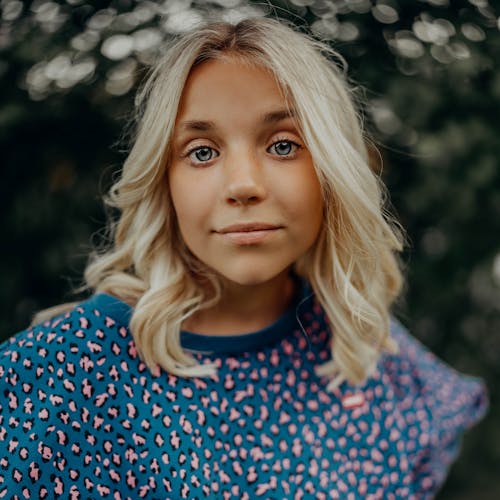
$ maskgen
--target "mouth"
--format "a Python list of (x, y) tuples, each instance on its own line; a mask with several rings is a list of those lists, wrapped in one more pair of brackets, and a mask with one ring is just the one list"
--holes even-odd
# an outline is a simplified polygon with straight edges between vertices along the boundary
[(270, 231), (282, 228), (282, 226), (267, 223), (255, 222), (251, 222), (249, 223), (242, 223), (226, 226), (216, 232), (221, 234), (238, 233), (243, 233), (265, 231)]
[(224, 238), (237, 245), (249, 245), (261, 243), (284, 227), (282, 226), (266, 223), (254, 222), (256, 223), (245, 223), (235, 224), (224, 227), (216, 232)]

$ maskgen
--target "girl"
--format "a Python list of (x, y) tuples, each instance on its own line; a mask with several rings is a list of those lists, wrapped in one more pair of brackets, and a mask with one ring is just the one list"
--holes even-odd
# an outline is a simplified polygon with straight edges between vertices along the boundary
[(237, 24), (213, 23), (182, 37), (163, 55), (138, 97), (138, 129), (120, 180), (111, 188), (108, 204), (121, 210), (118, 222), (111, 225), (113, 246), (91, 260), (85, 272), (86, 286), (94, 294), (82, 303), (64, 305), (37, 315), (33, 326), (2, 345), (0, 371), (2, 391), (0, 426), (0, 495), (15, 498), (349, 498), (432, 498), (458, 452), (461, 434), (486, 413), (485, 389), (480, 381), (465, 377), (439, 361), (390, 317), (390, 307), (400, 291), (402, 279), (395, 255), (402, 249), (401, 235), (383, 207), (383, 188), (369, 167), (363, 133), (344, 76), (330, 59), (337, 57), (330, 48), (271, 19), (248, 19)]

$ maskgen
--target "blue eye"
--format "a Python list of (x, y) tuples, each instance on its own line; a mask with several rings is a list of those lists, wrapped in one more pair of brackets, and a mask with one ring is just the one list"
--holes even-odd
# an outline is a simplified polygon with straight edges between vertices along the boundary
[(289, 156), (294, 153), (300, 146), (296, 143), (290, 140), (281, 140), (272, 144), (270, 148), (270, 152), (273, 152), (279, 156)]
[[(216, 152), (213, 148), (206, 146), (200, 146), (202, 147), (197, 147), (189, 151), (188, 155), (191, 160), (201, 163), (207, 162), (211, 160), (217, 156)], [(194, 154), (194, 159), (193, 157)]]

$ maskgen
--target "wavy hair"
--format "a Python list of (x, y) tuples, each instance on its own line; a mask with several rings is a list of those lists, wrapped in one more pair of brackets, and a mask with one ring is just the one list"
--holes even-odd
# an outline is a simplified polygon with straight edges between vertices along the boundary
[[(361, 383), (372, 373), (383, 350), (396, 353), (397, 347), (390, 335), (390, 307), (401, 290), (402, 278), (397, 256), (403, 245), (402, 231), (385, 209), (385, 188), (370, 167), (362, 124), (340, 57), (330, 46), (269, 17), (244, 20), (237, 23), (213, 22), (182, 36), (173, 42), (154, 66), (136, 98), (136, 129), (133, 146), (123, 166), (121, 177), (110, 189), (104, 203), (119, 210), (119, 219), (108, 222), (111, 243), (107, 249), (92, 254), (84, 274), (84, 288), (116, 296), (134, 307), (129, 327), (142, 359), (155, 374), (159, 366), (168, 372), (183, 377), (209, 376), (217, 372), (214, 363), (201, 364), (180, 346), (180, 333), (182, 322), (196, 311), (214, 305), (219, 300), (221, 287), (217, 277), (190, 253), (180, 236), (168, 187), (167, 173), (174, 124), (183, 88), (192, 68), (208, 59), (238, 58), (269, 70), (279, 84), (288, 105), (294, 109), (299, 128), (312, 157), (321, 186), (324, 204), (324, 223), (314, 246), (294, 264), (295, 272), (309, 281), (334, 333), (331, 361), (317, 367), (317, 374), (331, 377), (327, 390), (332, 390), (345, 380), (353, 384)], [(69, 309), (72, 303), (38, 313), (34, 322)]]

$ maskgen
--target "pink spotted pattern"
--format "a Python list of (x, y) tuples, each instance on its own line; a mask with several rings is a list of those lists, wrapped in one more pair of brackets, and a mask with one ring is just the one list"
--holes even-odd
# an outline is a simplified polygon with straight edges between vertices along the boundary
[(431, 499), (444, 481), (448, 469), (458, 452), (461, 433), (480, 419), (487, 407), (484, 385), (477, 379), (463, 376), (437, 359), (397, 324), (393, 324), (393, 336), (400, 344), (400, 355), (383, 357), (375, 374), (362, 386), (352, 387), (345, 383), (333, 394), (326, 392), (327, 379), (315, 376), (314, 367), (330, 359), (330, 334), (321, 309), (313, 299), (301, 306), (300, 318), (304, 331), (297, 325), (275, 342), (247, 351), (229, 354), (193, 354), (201, 362), (216, 362), (220, 373), (210, 378), (185, 379), (163, 372), (152, 375), (141, 362), (127, 325), (126, 306), (108, 310), (98, 294), (63, 316), (19, 333), (0, 347), (0, 498), (24, 499), (87, 498), (130, 499), (256, 499)]

